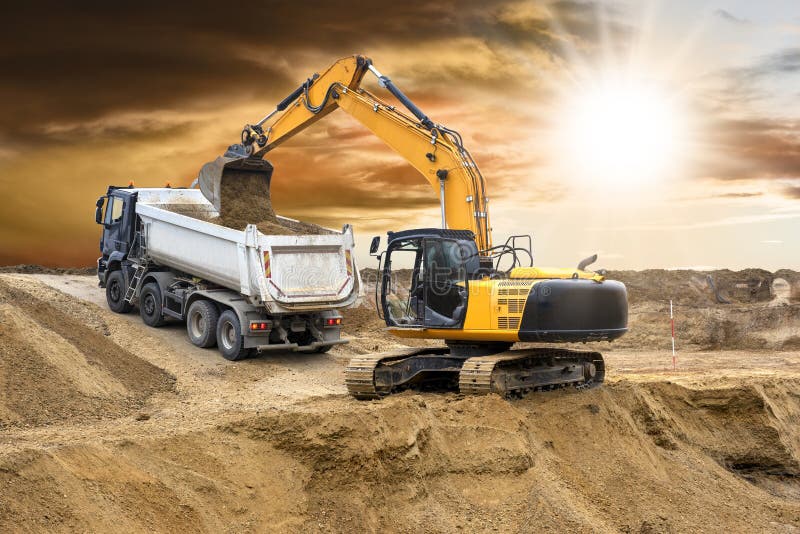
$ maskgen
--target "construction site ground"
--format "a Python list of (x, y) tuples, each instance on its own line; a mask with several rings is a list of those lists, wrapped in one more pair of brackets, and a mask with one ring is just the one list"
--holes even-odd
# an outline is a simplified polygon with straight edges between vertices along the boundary
[[(193, 347), (179, 322), (156, 329), (143, 325), (137, 313), (118, 315), (110, 312), (93, 275), (0, 273), (0, 531), (178, 531), (239, 532), (378, 531), (439, 532), (568, 530), (582, 532), (796, 532), (800, 527), (800, 306), (796, 299), (796, 272), (785, 272), (786, 292), (741, 287), (754, 301), (732, 296), (730, 305), (715, 302), (699, 277), (694, 284), (653, 273), (622, 273), (631, 290), (631, 333), (617, 342), (586, 345), (606, 356), (606, 383), (597, 389), (534, 393), (513, 401), (494, 396), (469, 397), (453, 392), (405, 392), (380, 401), (359, 402), (346, 395), (342, 373), (350, 356), (402, 346), (382, 331), (370, 303), (345, 313), (345, 331), (351, 342), (326, 354), (267, 354), (240, 362), (226, 362), (216, 350)], [(676, 299), (677, 363), (673, 369), (668, 320), (668, 298)]]

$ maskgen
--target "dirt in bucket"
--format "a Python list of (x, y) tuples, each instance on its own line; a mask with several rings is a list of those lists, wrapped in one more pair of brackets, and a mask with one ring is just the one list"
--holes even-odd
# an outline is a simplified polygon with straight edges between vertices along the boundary
[(237, 230), (244, 230), (248, 224), (255, 224), (261, 233), (271, 235), (308, 235), (329, 234), (333, 231), (315, 224), (278, 217), (275, 213), (271, 201), (269, 177), (262, 173), (256, 173), (243, 170), (227, 170), (220, 186), (220, 214), (216, 217), (209, 217), (201, 210), (192, 209), (184, 205), (165, 205), (161, 207), (174, 212)]
[(235, 229), (242, 230), (249, 224), (255, 224), (260, 232), (264, 234), (283, 235), (303, 235), (326, 234), (331, 231), (314, 224), (280, 218), (276, 215), (272, 206), (269, 184), (269, 179), (265, 174), (243, 171), (228, 171), (221, 184), (221, 211), (220, 216), (211, 222)]
[(245, 171), (227, 171), (220, 185), (220, 214), (218, 223), (231, 228), (242, 229), (248, 224), (262, 222), (279, 222), (271, 204), (269, 177), (264, 174)]

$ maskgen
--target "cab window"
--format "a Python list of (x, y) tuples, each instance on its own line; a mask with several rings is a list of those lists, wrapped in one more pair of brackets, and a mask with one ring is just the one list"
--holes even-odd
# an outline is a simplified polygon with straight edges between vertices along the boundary
[(117, 222), (121, 220), (123, 215), (124, 200), (120, 198), (116, 197), (110, 197), (106, 209), (106, 223), (112, 223)]

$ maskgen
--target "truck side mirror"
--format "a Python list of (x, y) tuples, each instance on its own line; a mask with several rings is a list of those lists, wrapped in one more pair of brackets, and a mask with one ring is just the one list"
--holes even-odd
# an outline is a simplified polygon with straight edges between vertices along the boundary
[(380, 236), (374, 236), (372, 239), (369, 251), (370, 255), (375, 255), (377, 252), (380, 245)]
[(97, 224), (102, 224), (102, 210), (106, 196), (105, 198), (104, 196), (97, 199), (96, 205), (95, 218)]

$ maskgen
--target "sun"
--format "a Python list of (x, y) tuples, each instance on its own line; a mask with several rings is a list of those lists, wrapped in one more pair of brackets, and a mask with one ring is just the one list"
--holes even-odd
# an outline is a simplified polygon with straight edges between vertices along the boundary
[(600, 83), (583, 86), (566, 95), (559, 115), (558, 150), (562, 165), (574, 180), (609, 188), (642, 186), (666, 178), (680, 166), (683, 158), (681, 151), (682, 139), (682, 114), (675, 99), (655, 86), (622, 78), (609, 78)]

